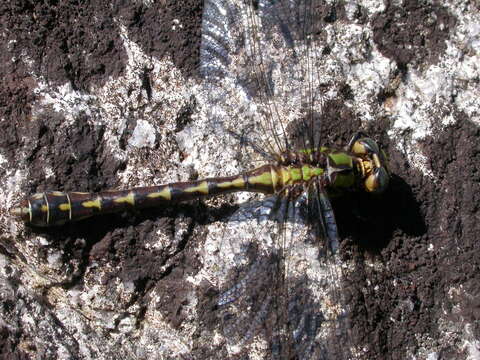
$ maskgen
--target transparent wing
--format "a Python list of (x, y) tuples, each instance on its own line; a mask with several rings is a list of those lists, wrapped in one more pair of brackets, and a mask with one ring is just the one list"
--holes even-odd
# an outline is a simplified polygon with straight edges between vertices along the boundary
[(209, 0), (205, 1), (202, 29), (201, 62), (201, 71), (204, 78), (209, 107), (207, 116), (215, 129), (226, 132), (235, 137), (256, 154), (260, 154), (267, 159), (276, 159), (278, 154), (291, 149), (287, 134), (291, 122), (302, 122), (304, 131), (308, 133), (301, 147), (308, 148), (319, 144), (320, 132), (319, 126), (313, 120), (314, 113), (320, 110), (320, 101), (318, 89), (321, 82), (317, 69), (322, 57), (320, 33), (322, 14), (321, 2), (302, 0), (280, 1), (262, 1)]
[(329, 329), (329, 338), (325, 338), (323, 343), (320, 345), (322, 349), (322, 359), (352, 359), (353, 346), (349, 332), (349, 308), (348, 303), (342, 293), (343, 273), (342, 268), (343, 265), (338, 253), (339, 245), (338, 231), (332, 206), (326, 193), (319, 182), (314, 182), (307, 191), (306, 207), (307, 209), (307, 223), (310, 224), (310, 230), (316, 240), (319, 251), (319, 261), (326, 280), (321, 286), (317, 284), (316, 288), (320, 288), (328, 295), (325, 299), (327, 309), (325, 319), (329, 325), (325, 327)]
[[(210, 233), (205, 246), (213, 256), (205, 261), (208, 276), (218, 289), (218, 296), (216, 301), (218, 324), (226, 351), (234, 359), (242, 355), (256, 353), (260, 358), (277, 359), (347, 359), (350, 349), (347, 336), (346, 312), (341, 296), (341, 273), (340, 262), (330, 249), (335, 248), (336, 236), (336, 227), (329, 201), (315, 184), (296, 199), (281, 196), (268, 198), (263, 201), (244, 205), (226, 222), (218, 229), (221, 233)], [(220, 243), (216, 240), (219, 236), (223, 239)]]
[[(231, 218), (210, 234), (207, 240), (206, 272), (219, 291), (216, 303), (223, 344), (232, 358), (249, 357), (281, 359), (349, 359), (350, 348), (347, 336), (346, 312), (341, 295), (341, 265), (335, 253), (338, 246), (337, 231), (332, 209), (327, 196), (318, 184), (313, 183), (298, 196), (293, 197), (286, 194), (242, 206)], [(204, 7), (201, 54), (201, 67), (208, 107), (207, 116), (213, 129), (221, 136), (226, 133), (243, 146), (242, 155), (250, 168), (259, 155), (268, 161), (278, 159), (278, 155), (284, 151), (319, 146), (321, 137), (321, 117), (317, 116), (321, 109), (320, 87), (322, 82), (319, 72), (323, 49), (321, 38), (324, 1), (293, 0), (289, 1), (264, 1), (206, 0)], [(292, 131), (302, 135), (299, 142), (291, 140)]]

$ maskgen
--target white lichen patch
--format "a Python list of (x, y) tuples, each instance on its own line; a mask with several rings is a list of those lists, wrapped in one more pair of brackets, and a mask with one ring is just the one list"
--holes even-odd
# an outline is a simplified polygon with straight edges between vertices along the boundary
[[(420, 71), (416, 69), (410, 68), (405, 82), (400, 85), (396, 94), (397, 98), (392, 114), (395, 119), (390, 136), (399, 138), (401, 133), (408, 132), (409, 138), (408, 142), (398, 141), (397, 145), (400, 151), (405, 152), (412, 165), (420, 170), (429, 177), (434, 177), (428, 166), (428, 160), (421, 152), (418, 143), (427, 136), (433, 136), (435, 131), (456, 121), (453, 115), (456, 110), (462, 111), (474, 122), (480, 124), (480, 116), (479, 112), (480, 104), (477, 94), (480, 88), (479, 83), (480, 79), (479, 74), (480, 53), (478, 48), (479, 38), (479, 23), (478, 12), (458, 12), (462, 8), (459, 3), (444, 2), (456, 17), (457, 23), (449, 37), (446, 41), (447, 49), (437, 64), (428, 66)], [(464, 7), (470, 6), (465, 3)]]
[[(145, 169), (145, 161), (141, 159), (138, 150), (142, 148), (154, 148), (157, 143), (161, 143), (160, 150), (154, 151), (153, 158), (157, 156), (163, 162), (167, 160), (174, 165), (178, 165), (179, 157), (175, 142), (171, 135), (175, 129), (175, 120), (180, 110), (189, 104), (197, 86), (192, 80), (187, 80), (169, 59), (158, 60), (143, 53), (139, 46), (129, 39), (126, 29), (122, 24), (118, 23), (121, 36), (127, 55), (127, 61), (122, 77), (113, 78), (100, 87), (92, 85), (88, 93), (72, 89), (71, 84), (55, 87), (50, 85), (31, 68), (31, 76), (36, 80), (37, 86), (34, 90), (38, 100), (32, 106), (32, 118), (34, 119), (47, 111), (55, 111), (66, 120), (60, 125), (58, 136), (66, 136), (65, 129), (73, 124), (80, 114), (87, 115), (93, 126), (102, 126), (106, 129), (103, 142), (107, 147), (108, 155), (127, 161), (127, 167), (124, 173), (118, 175), (127, 186), (141, 179), (154, 179), (154, 168)], [(131, 135), (127, 137), (127, 149), (121, 149), (120, 140), (127, 128), (128, 122), (135, 120), (136, 124)], [(144, 73), (148, 68), (151, 85), (151, 94), (147, 93), (142, 84)], [(141, 173), (137, 175), (139, 167), (143, 169)], [(54, 173), (46, 173), (47, 178)], [(49, 169), (48, 163), (44, 168)]]
[(385, 10), (386, 6), (385, 1), (383, 0), (367, 0), (351, 1), (351, 0), (346, 2), (346, 5), (347, 9), (353, 7), (356, 11), (356, 6), (359, 5), (363, 7), (370, 15), (375, 15), (375, 13), (381, 13)]
[(3, 224), (2, 229), (6, 230), (7, 225), (9, 228), (9, 233), (17, 234), (17, 224), (8, 212), (8, 210), (17, 205), (19, 200), (18, 195), (20, 191), (20, 185), (26, 175), (26, 171), (16, 169), (11, 166), (8, 166), (8, 162), (6, 160), (1, 167), (5, 169), (4, 181), (0, 189), (0, 197), (1, 201), (0, 206), (3, 211), (0, 211), (0, 223)]
[(440, 300), (445, 303), (442, 307), (443, 311), (437, 320), (438, 326), (438, 335), (434, 338), (427, 334), (417, 335), (418, 347), (415, 353), (410, 354), (412, 357), (423, 358), (432, 358), (430, 359), (441, 358), (437, 355), (441, 353), (445, 346), (453, 345), (457, 348), (459, 353), (466, 355), (465, 359), (474, 360), (479, 359), (479, 342), (474, 333), (473, 329), (475, 325), (471, 324), (463, 315), (462, 299), (468, 298), (474, 301), (475, 295), (467, 293), (462, 285), (448, 289), (447, 298)]
[(135, 147), (140, 148), (147, 147), (152, 148), (154, 147), (156, 138), (155, 133), (155, 128), (148, 122), (144, 120), (137, 120), (137, 124), (133, 132), (133, 133), (128, 142), (129, 145)]
[(34, 118), (42, 114), (45, 110), (49, 108), (63, 116), (66, 121), (65, 125), (71, 125), (81, 112), (87, 115), (93, 115), (91, 111), (96, 112), (92, 107), (95, 100), (95, 96), (74, 90), (69, 82), (65, 84), (57, 87), (53, 87), (46, 82), (43, 77), (32, 72), (32, 76), (37, 80), (37, 86), (33, 91), (39, 100), (32, 106), (32, 117)]
[[(145, 54), (136, 43), (129, 39), (127, 29), (120, 23), (119, 27), (128, 59), (123, 77), (113, 79), (103, 86), (94, 90), (97, 96), (98, 105), (104, 110), (101, 123), (107, 127), (106, 138), (112, 154), (128, 160), (126, 171), (120, 176), (126, 186), (146, 179), (154, 179), (154, 168), (146, 169), (144, 161), (137, 154), (134, 148), (145, 147), (153, 148), (158, 141), (161, 145), (158, 155), (152, 154), (160, 159), (165, 155), (171, 154), (160, 161), (168, 161), (161, 168), (168, 168), (168, 163), (177, 166), (179, 161), (179, 157), (172, 134), (176, 128), (175, 120), (181, 109), (189, 104), (197, 86), (194, 82), (183, 77), (182, 73), (167, 59), (159, 60)], [(129, 146), (124, 152), (119, 145), (119, 140), (131, 119), (136, 119), (136, 125), (132, 135), (128, 139)], [(147, 68), (151, 86), (151, 98), (142, 85), (142, 78)], [(139, 169), (143, 169), (141, 174), (136, 174)], [(165, 176), (165, 182), (169, 176)], [(155, 163), (152, 158), (151, 164)]]

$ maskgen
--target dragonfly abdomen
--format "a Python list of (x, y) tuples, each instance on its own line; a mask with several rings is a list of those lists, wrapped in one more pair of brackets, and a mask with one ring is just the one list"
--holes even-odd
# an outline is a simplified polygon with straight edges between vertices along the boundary
[[(173, 202), (186, 201), (203, 197), (241, 191), (257, 192), (269, 194), (279, 193), (299, 183), (305, 183), (317, 178), (321, 178), (322, 186), (349, 187), (353, 180), (351, 176), (352, 158), (348, 154), (322, 154), (328, 157), (327, 166), (323, 167), (320, 163), (313, 164), (298, 162), (289, 165), (282, 163), (275, 165), (268, 164), (237, 176), (211, 178), (188, 182), (180, 182), (148, 187), (141, 187), (124, 190), (106, 191), (94, 193), (49, 191), (35, 194), (25, 200), (17, 207), (11, 209), (11, 213), (34, 226), (43, 226), (60, 225), (66, 222), (80, 220), (94, 215), (125, 211), (129, 209), (138, 209), (161, 206)], [(339, 181), (343, 177), (352, 181)], [(345, 158), (344, 162), (338, 160)]]
[(34, 194), (25, 200), (18, 206), (11, 209), (11, 213), (29, 224), (36, 226), (43, 226), (60, 225), (66, 222), (80, 220), (94, 215), (125, 211), (131, 209), (139, 209), (151, 207), (156, 207), (173, 202), (187, 201), (205, 196), (244, 190), (245, 182), (242, 175), (233, 177), (215, 178), (189, 182), (181, 182), (149, 187), (141, 187), (124, 190), (105, 191), (96, 193), (50, 191)]
[(36, 226), (45, 226), (60, 225), (66, 222), (80, 220), (94, 215), (125, 211), (131, 209), (138, 209), (161, 206), (173, 202), (187, 201), (207, 196), (211, 196), (240, 191), (247, 191), (273, 193), (272, 182), (267, 179), (272, 173), (271, 166), (267, 165), (247, 173), (229, 177), (220, 177), (188, 182), (180, 182), (148, 187), (141, 187), (124, 190), (105, 191), (96, 193), (80, 192), (70, 192), (50, 191), (34, 194), (25, 200), (18, 206), (11, 209), (11, 213), (29, 224)]

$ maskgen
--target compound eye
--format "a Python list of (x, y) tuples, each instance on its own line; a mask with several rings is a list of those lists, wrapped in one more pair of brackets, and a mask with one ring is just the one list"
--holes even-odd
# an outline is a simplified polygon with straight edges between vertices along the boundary
[(378, 154), (379, 152), (379, 148), (376, 142), (370, 138), (361, 138), (354, 143), (352, 147), (352, 152), (355, 154), (360, 155), (373, 154), (371, 153)]
[(381, 167), (375, 169), (365, 180), (365, 188), (367, 192), (376, 193), (382, 193), (387, 188), (389, 181), (389, 177), (388, 173), (385, 168)]

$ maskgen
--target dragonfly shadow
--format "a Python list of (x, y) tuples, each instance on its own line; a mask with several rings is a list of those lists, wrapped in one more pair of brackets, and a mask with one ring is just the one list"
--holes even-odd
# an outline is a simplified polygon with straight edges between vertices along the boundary
[(411, 188), (401, 177), (394, 174), (391, 176), (389, 188), (381, 196), (376, 196), (366, 193), (356, 193), (340, 199), (334, 199), (332, 203), (334, 208), (339, 232), (342, 238), (350, 237), (362, 248), (371, 252), (381, 251), (393, 237), (393, 233), (398, 230), (410, 236), (420, 236), (426, 233), (427, 229), (421, 211), (419, 202), (415, 198)]
[(132, 226), (137, 226), (146, 221), (156, 221), (160, 219), (175, 219), (181, 214), (184, 216), (194, 218), (197, 224), (204, 225), (227, 218), (239, 207), (236, 205), (224, 204), (218, 207), (209, 206), (202, 202), (198, 201), (191, 201), (193, 202), (173, 203), (161, 208), (151, 208), (147, 209), (126, 211), (121, 213), (104, 214), (74, 222), (67, 223), (63, 225), (47, 227), (38, 227), (30, 226), (28, 227), (31, 232), (39, 235), (45, 235), (54, 240), (61, 240), (71, 236), (84, 238), (95, 243), (95, 239), (100, 239), (108, 233), (116, 229), (123, 229)]
[[(57, 283), (50, 286), (61, 286), (67, 289), (71, 288), (80, 284), (87, 268), (92, 260), (91, 255), (95, 246), (102, 243), (115, 229), (122, 229), (126, 230), (133, 223), (121, 218), (125, 215), (111, 214), (90, 218), (75, 222), (59, 226), (47, 227), (43, 228), (39, 227), (29, 227), (29, 231), (46, 238), (47, 245), (40, 247), (37, 251), (40, 257), (46, 258), (50, 252), (60, 252), (63, 266), (65, 268), (62, 272), (65, 276)], [(104, 254), (108, 253), (108, 249), (103, 249)]]
[[(222, 221), (230, 216), (239, 207), (227, 204), (220, 207), (210, 207), (201, 202), (171, 204), (167, 207), (156, 209), (145, 209), (141, 211), (129, 211), (122, 213), (97, 216), (60, 226), (46, 227), (28, 227), (29, 232), (46, 238), (47, 245), (39, 247), (38, 252), (41, 257), (47, 257), (49, 253), (61, 251), (62, 257), (62, 262), (66, 268), (72, 263), (77, 263), (75, 273), (69, 275), (63, 286), (67, 288), (72, 287), (80, 281), (87, 267), (93, 260), (100, 261), (121, 261), (125, 263), (131, 263), (142, 252), (161, 237), (165, 240), (168, 255), (152, 251), (151, 261), (161, 265), (166, 259), (162, 260), (162, 256), (166, 258), (176, 253), (185, 247), (188, 240), (192, 235), (193, 229), (195, 224), (205, 225), (216, 221)], [(70, 272), (65, 268), (66, 273)]]
[(322, 355), (344, 353), (339, 344), (345, 344), (346, 326), (344, 313), (334, 316), (322, 305), (332, 294), (327, 282), (320, 282), (305, 275), (283, 274), (279, 254), (271, 253), (267, 255), (252, 243), (248, 250), (249, 264), (231, 268), (226, 276), (228, 280), (219, 289), (205, 282), (197, 288), (197, 295), (200, 300), (196, 307), (200, 318), (201, 330), (216, 333), (218, 329), (224, 334), (225, 345), (244, 349), (237, 356), (246, 355), (249, 343), (259, 339), (266, 341), (268, 357), (274, 359), (297, 358), (336, 358), (332, 356), (322, 357)]

